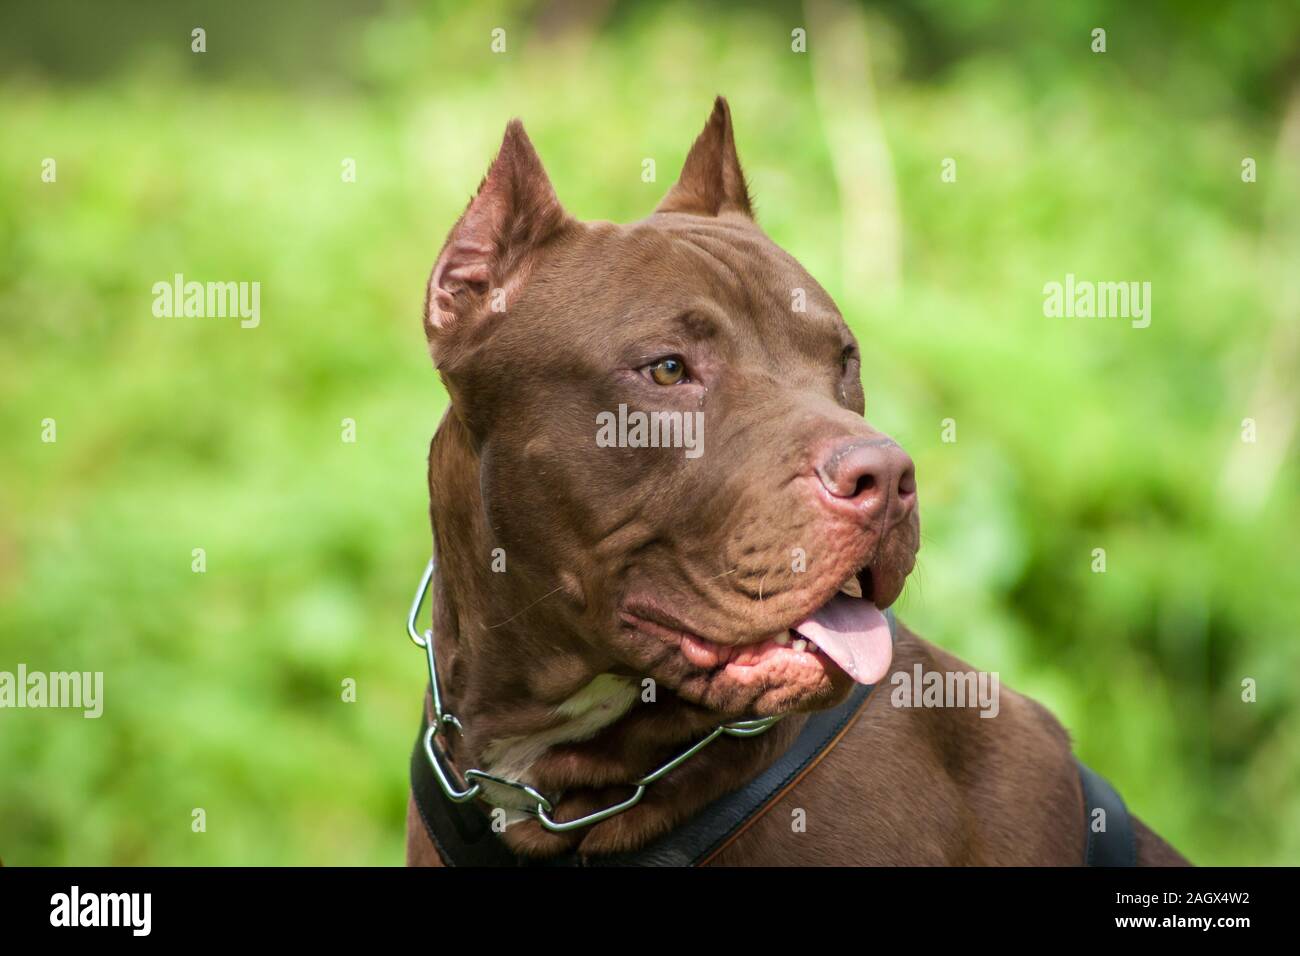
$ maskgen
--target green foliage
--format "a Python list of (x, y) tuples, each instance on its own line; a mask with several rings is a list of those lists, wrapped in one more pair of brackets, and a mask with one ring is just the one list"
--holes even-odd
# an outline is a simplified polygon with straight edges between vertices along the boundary
[[(899, 195), (904, 295), (896, 301), (846, 279), (846, 259), (875, 251), (843, 248), (841, 193), (809, 62), (825, 39), (810, 31), (808, 57), (788, 50), (799, 10), (618, 6), (608, 21), (555, 32), (545, 10), (390, 4), (364, 15), (276, 3), (263, 23), (202, 5), (161, 14), (128, 8), (108, 23), (96, 4), (30, 9), (0, 32), (7, 72), (0, 80), (0, 430), (0, 669), (105, 671), (105, 714), (96, 722), (69, 711), (0, 711), (0, 854), (8, 863), (231, 864), (401, 862), (408, 757), (423, 683), (423, 660), (402, 634), (404, 608), (428, 551), (424, 451), (446, 400), (426, 356), (419, 320), (424, 281), (440, 242), (485, 169), (508, 117), (522, 115), (567, 207), (581, 218), (638, 219), (668, 187), (716, 92), (728, 93), (762, 223), (834, 294), (864, 345), (869, 416), (918, 459), (925, 547), (899, 614), (923, 634), (1048, 705), (1071, 730), (1081, 756), (1112, 779), (1134, 809), (1198, 863), (1295, 863), (1300, 856), (1296, 529), (1300, 527), (1295, 428), (1299, 143), (1281, 140), (1298, 19), (1279, 6), (1099, 4), (1092, 16), (1055, 3), (1023, 16), (999, 5), (913, 2), (869, 13), (877, 101)], [(1065, 277), (1153, 283), (1153, 324), (1044, 318), (1042, 286)], [(153, 317), (151, 286), (180, 272), (187, 278), (262, 282), (262, 323)], [(189, 29), (211, 16), (206, 55), (189, 53)], [(1108, 28), (1109, 52), (1090, 54), (1088, 32)], [(508, 53), (488, 52), (494, 26), (507, 28)], [(1259, 161), (1259, 183), (1240, 181), (1242, 157)], [(1259, 420), (1259, 444), (1240, 442), (1245, 417)], [(1241, 702), (1242, 678), (1258, 680), (1258, 703)], [(958, 182), (940, 182), (942, 158), (957, 159)], [(659, 182), (641, 182), (642, 158), (656, 158)], [(42, 158), (57, 159), (57, 183), (40, 181)], [(206, 810), (207, 833), (191, 833), (191, 810)], [(57, 443), (39, 440), (44, 418), (57, 420)], [(191, 572), (192, 549), (206, 549), (207, 573)], [(341, 182), (343, 158), (356, 158), (357, 182)], [(340, 440), (343, 418), (357, 421), (356, 444)], [(1107, 549), (1107, 573), (1090, 571), (1097, 547)], [(347, 677), (357, 680), (357, 703), (340, 701)], [(956, 421), (958, 441), (941, 441), (942, 420)]]

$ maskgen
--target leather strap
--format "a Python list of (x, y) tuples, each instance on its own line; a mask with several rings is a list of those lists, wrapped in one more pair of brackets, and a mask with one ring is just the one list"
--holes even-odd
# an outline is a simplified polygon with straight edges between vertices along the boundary
[[(1087, 866), (1131, 867), (1136, 865), (1136, 846), (1131, 818), (1120, 795), (1107, 781), (1076, 758), (1082, 787), (1085, 814), (1086, 842), (1085, 862)], [(1100, 830), (1095, 828), (1094, 818), (1098, 810), (1104, 811), (1104, 815), (1096, 819), (1104, 828)]]
[(421, 727), (411, 759), (411, 782), (414, 799), (425, 828), (444, 863), (449, 866), (697, 866), (705, 863), (729, 844), (831, 750), (859, 715), (874, 686), (860, 684), (842, 705), (810, 715), (792, 746), (771, 765), (742, 788), (716, 800), (684, 824), (645, 847), (629, 853), (589, 857), (573, 854), (538, 860), (517, 856), (491, 827), (490, 820), (477, 801), (456, 805), (443, 795), (422, 747), (427, 723), (425, 708), (421, 708)]
[[(764, 771), (740, 789), (718, 799), (682, 825), (644, 848), (628, 853), (587, 858), (575, 853), (539, 860), (517, 856), (496, 833), (478, 801), (457, 805), (444, 797), (423, 750), (423, 738), (429, 722), (425, 707), (421, 706), (421, 722), (410, 764), (412, 794), (423, 824), (445, 866), (696, 866), (705, 865), (740, 835), (829, 753), (858, 718), (874, 687), (860, 684), (845, 702), (836, 708), (811, 714), (792, 746)], [(1083, 793), (1086, 839), (1085, 866), (1136, 866), (1136, 849), (1132, 821), (1121, 797), (1106, 780), (1076, 759)], [(1094, 811), (1104, 810), (1105, 830), (1093, 830)], [(893, 636), (894, 616), (887, 614)]]

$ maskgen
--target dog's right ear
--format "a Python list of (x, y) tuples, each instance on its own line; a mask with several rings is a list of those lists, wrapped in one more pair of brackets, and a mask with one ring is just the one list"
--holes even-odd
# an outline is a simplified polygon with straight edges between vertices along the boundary
[(424, 325), (435, 359), (449, 338), (507, 310), (527, 276), (532, 254), (572, 220), (561, 206), (543, 166), (519, 119), (508, 123), (500, 150), (475, 195), (447, 238), (431, 273), (426, 296)]

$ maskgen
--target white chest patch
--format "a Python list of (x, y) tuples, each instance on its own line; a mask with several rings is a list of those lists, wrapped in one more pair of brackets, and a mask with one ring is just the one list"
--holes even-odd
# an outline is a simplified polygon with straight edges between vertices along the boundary
[[(602, 674), (555, 708), (555, 713), (564, 719), (556, 725), (529, 735), (503, 738), (489, 742), (482, 756), (488, 771), (506, 779), (527, 782), (530, 768), (547, 750), (555, 745), (586, 740), (626, 714), (638, 696), (638, 683), (632, 678)], [(519, 793), (507, 790), (500, 794), (502, 805), (507, 806), (518, 801)], [(524, 814), (507, 810), (506, 825), (526, 819)], [(496, 798), (498, 793), (488, 793), (489, 798)]]

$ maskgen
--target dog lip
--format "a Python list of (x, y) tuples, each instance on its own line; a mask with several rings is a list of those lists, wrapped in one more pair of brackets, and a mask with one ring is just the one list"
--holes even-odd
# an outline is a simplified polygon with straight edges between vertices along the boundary
[(662, 631), (670, 632), (675, 637), (690, 637), (711, 641), (696, 630), (684, 624), (678, 619), (656, 607), (640, 602), (626, 604), (619, 612), (620, 621), (630, 626), (637, 627), (647, 624)]
[[(808, 662), (817, 661), (820, 667), (839, 670), (838, 665), (816, 646), (815, 642), (791, 629), (763, 636), (753, 641), (730, 644), (714, 642), (691, 631), (667, 626), (659, 621), (624, 610), (619, 615), (624, 624), (675, 644), (686, 659), (699, 668), (709, 671), (717, 671), (734, 668), (742, 672), (770, 661), (773, 653), (797, 654), (802, 657), (806, 653)], [(667, 617), (661, 611), (656, 616)]]
[(761, 635), (749, 641), (736, 641), (716, 640), (683, 623), (678, 619), (659, 608), (639, 603), (625, 605), (619, 612), (620, 621), (625, 625), (634, 629), (647, 630), (661, 638), (670, 638), (679, 642), (688, 638), (709, 645), (714, 645), (732, 650), (759, 645), (770, 640), (777, 634), (787, 633), (789, 628)]
[(796, 626), (830, 601), (853, 580), (858, 580), (864, 600), (872, 601), (874, 597), (874, 583), (871, 564), (868, 562), (834, 585), (825, 589), (809, 607), (793, 617), (785, 626), (744, 641), (722, 640), (708, 635), (664, 610), (657, 604), (641, 599), (628, 600), (619, 608), (619, 619), (626, 626), (636, 629), (649, 625), (662, 636), (670, 636), (678, 640), (687, 637), (730, 648), (740, 648), (762, 644), (778, 636), (793, 632)]

